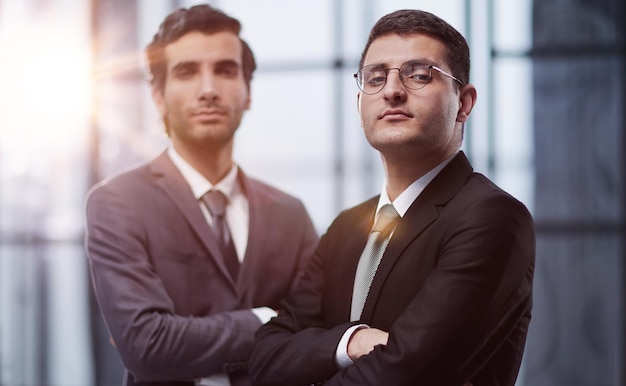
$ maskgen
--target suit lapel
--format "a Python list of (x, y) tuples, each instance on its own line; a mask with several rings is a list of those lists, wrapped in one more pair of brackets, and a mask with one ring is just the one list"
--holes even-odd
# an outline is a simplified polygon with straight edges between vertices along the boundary
[(199, 203), (195, 198), (188, 184), (165, 152), (158, 157), (151, 163), (151, 170), (156, 179), (156, 181), (170, 198), (175, 206), (181, 211), (200, 240), (213, 258), (218, 268), (236, 292), (236, 285), (229, 273), (221, 254), (217, 241), (213, 235), (204, 216), (199, 208)]
[(366, 322), (370, 322), (374, 312), (382, 287), (397, 261), (408, 246), (415, 239), (438, 218), (439, 207), (444, 205), (455, 196), (465, 183), (472, 172), (472, 168), (464, 154), (460, 152), (435, 178), (412, 204), (405, 215), (398, 224), (384, 254), (371, 285), (364, 307), (361, 319)]
[(437, 210), (430, 200), (424, 199), (420, 196), (413, 204), (409, 210), (398, 224), (380, 262), (369, 290), (363, 310), (361, 320), (367, 322), (371, 321), (372, 315), (382, 287), (398, 259), (401, 255), (403, 250), (431, 224), (435, 221), (438, 215)]

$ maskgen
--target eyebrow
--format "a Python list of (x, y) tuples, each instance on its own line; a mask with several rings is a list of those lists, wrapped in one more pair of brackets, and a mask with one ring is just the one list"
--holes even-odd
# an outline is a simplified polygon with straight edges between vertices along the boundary
[(238, 61), (231, 59), (223, 59), (225, 60), (220, 60), (215, 63), (215, 67), (219, 67), (232, 66), (239, 68), (243, 67), (242, 66)]
[[(177, 63), (170, 69), (174, 72), (180, 69), (194, 68), (200, 66), (200, 62), (191, 60), (189, 61), (184, 61)], [(231, 59), (223, 59), (225, 60), (220, 60), (215, 63), (214, 67), (219, 68), (227, 67), (231, 67), (242, 68), (242, 65), (238, 61)]]
[(199, 63), (196, 61), (183, 61), (174, 65), (171, 69), (174, 72), (180, 69), (191, 68), (199, 66)]
[[(441, 67), (441, 66), (435, 63), (434, 63), (430, 60), (423, 58), (413, 58), (415, 59), (410, 59), (406, 60), (399, 65), (401, 66), (408, 62), (414, 62), (412, 61), (421, 62), (425, 64), (439, 67)], [(362, 67), (368, 66), (372, 66), (384, 68), (388, 68), (392, 67), (389, 64), (385, 63), (374, 63), (370, 64), (366, 64)]]

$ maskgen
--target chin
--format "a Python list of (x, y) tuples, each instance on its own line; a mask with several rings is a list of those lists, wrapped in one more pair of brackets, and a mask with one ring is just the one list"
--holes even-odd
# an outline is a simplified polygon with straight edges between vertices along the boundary
[(412, 136), (408, 135), (407, 130), (401, 130), (385, 129), (385, 132), (379, 132), (378, 135), (373, 135), (366, 137), (371, 146), (377, 148), (377, 146), (388, 147), (401, 146), (416, 142), (418, 140)]

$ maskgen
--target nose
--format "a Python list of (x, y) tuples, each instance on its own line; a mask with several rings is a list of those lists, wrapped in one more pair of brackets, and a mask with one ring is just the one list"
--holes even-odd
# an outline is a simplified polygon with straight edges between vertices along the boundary
[(218, 99), (219, 97), (216, 80), (214, 76), (210, 73), (206, 72), (201, 75), (200, 84), (199, 99), (208, 102), (212, 102)]
[(402, 101), (406, 99), (406, 89), (401, 79), (400, 69), (396, 68), (391, 68), (387, 70), (387, 79), (382, 91), (385, 99), (392, 101)]

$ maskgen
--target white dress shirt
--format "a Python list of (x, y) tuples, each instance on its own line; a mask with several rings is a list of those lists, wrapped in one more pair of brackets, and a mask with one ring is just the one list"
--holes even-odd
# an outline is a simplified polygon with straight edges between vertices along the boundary
[[(243, 191), (241, 184), (238, 178), (239, 167), (235, 164), (223, 179), (214, 185), (209, 181), (178, 154), (171, 145), (167, 150), (168, 155), (189, 185), (207, 222), (212, 226), (214, 219), (201, 200), (202, 196), (210, 190), (216, 189), (223, 193), (228, 199), (225, 214), (226, 221), (240, 262), (243, 262), (247, 245), (249, 229), (249, 202)], [(227, 374), (215, 374), (211, 376), (197, 380), (195, 385), (210, 386), (230, 386), (230, 381)], [(259, 307), (251, 310), (264, 324), (278, 314), (269, 307)]]
[(245, 254), (245, 250), (247, 246), (249, 223), (249, 206), (247, 198), (244, 193), (237, 177), (238, 173), (238, 167), (235, 163), (226, 176), (215, 185), (210, 182), (187, 162), (170, 146), (168, 150), (168, 154), (174, 164), (181, 173), (190, 186), (194, 196), (197, 200), (198, 204), (208, 223), (212, 225), (214, 220), (207, 208), (201, 201), (202, 196), (210, 190), (215, 189), (220, 191), (227, 197), (228, 201), (225, 212), (225, 216), (237, 254), (239, 261), (242, 262)]

